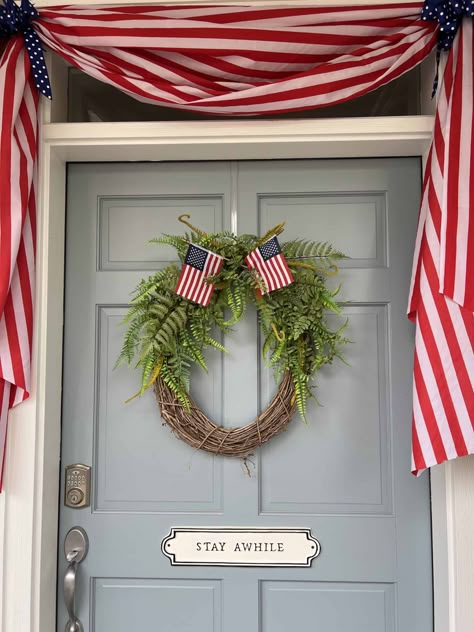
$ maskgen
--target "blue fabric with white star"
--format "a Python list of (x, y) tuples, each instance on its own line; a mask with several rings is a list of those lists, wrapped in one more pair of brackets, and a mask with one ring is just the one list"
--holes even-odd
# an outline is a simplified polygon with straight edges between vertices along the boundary
[(203, 272), (205, 263), (207, 258), (208, 252), (205, 250), (190, 243), (185, 260), (185, 264), (193, 267)]
[(426, 0), (422, 10), (421, 16), (422, 20), (429, 21), (438, 21), (440, 25), (438, 36), (438, 49), (447, 51), (450, 50), (463, 17), (474, 17), (474, 0)]
[(464, 17), (474, 17), (474, 0), (426, 0), (422, 10), (421, 16), (422, 20), (429, 21), (437, 21), (440, 26), (438, 33), (437, 62), (437, 68), (433, 85), (432, 98), (436, 93), (438, 85), (440, 55), (441, 51), (449, 51), (452, 46), (459, 27)]
[(277, 237), (275, 236), (267, 241), (261, 246), (259, 248), (260, 253), (264, 261), (266, 261), (275, 256), (281, 253), (281, 251)]
[(17, 34), (22, 34), (24, 39), (31, 66), (31, 70), (35, 85), (41, 94), (50, 99), (52, 98), (52, 92), (40, 38), (32, 26), (32, 22), (39, 17), (39, 13), (29, 0), (22, 0), (19, 6), (12, 0), (4, 0), (3, 6), (0, 5), (0, 38), (6, 37), (10, 37)]

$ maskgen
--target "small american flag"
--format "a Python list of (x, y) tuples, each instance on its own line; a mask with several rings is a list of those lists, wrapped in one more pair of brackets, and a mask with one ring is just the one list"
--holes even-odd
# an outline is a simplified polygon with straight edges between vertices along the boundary
[(206, 281), (207, 277), (214, 276), (219, 273), (222, 268), (224, 258), (212, 252), (190, 243), (175, 291), (177, 294), (192, 301), (202, 305), (207, 306), (209, 303), (214, 290), (214, 286)]
[(281, 252), (280, 246), (277, 237), (274, 236), (250, 253), (245, 260), (249, 268), (256, 270), (266, 286), (267, 290), (261, 292), (264, 294), (273, 291), (291, 284), (294, 280), (283, 254)]

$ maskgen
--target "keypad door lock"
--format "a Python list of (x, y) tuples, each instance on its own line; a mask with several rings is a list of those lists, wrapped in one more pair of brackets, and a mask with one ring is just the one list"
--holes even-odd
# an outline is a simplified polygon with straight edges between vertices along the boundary
[(65, 493), (64, 502), (67, 507), (76, 508), (82, 508), (90, 505), (90, 494), (91, 470), (90, 466), (79, 464), (74, 464), (66, 467), (65, 484)]

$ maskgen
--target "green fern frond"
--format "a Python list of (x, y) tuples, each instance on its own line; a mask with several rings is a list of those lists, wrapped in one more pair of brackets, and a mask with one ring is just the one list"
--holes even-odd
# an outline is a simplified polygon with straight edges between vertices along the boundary
[(204, 340), (204, 344), (211, 346), (216, 349), (222, 352), (223, 353), (228, 354), (229, 352), (225, 346), (221, 343), (210, 336), (206, 336)]

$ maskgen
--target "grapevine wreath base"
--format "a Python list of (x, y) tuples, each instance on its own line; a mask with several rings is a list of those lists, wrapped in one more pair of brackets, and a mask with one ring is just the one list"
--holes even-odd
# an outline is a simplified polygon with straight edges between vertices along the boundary
[(155, 394), (161, 410), (161, 416), (177, 437), (196, 449), (201, 449), (216, 454), (237, 457), (246, 457), (258, 447), (284, 430), (290, 421), (295, 408), (295, 392), (290, 373), (286, 372), (280, 382), (276, 393), (273, 399), (264, 411), (252, 422), (242, 427), (232, 428), (226, 428), (213, 423), (191, 399), (189, 410), (184, 408), (172, 391), (168, 388), (162, 379), (158, 378), (155, 383)]

